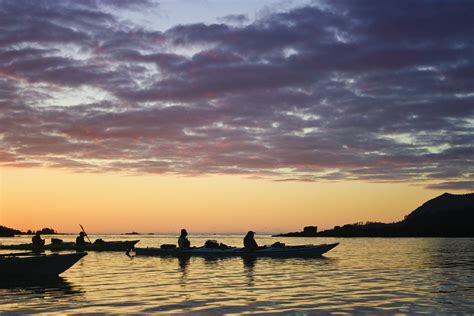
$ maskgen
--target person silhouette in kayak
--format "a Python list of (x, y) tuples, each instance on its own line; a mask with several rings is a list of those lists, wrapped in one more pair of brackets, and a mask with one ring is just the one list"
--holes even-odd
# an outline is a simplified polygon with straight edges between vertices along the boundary
[(85, 232), (81, 231), (79, 234), (79, 235), (76, 239), (76, 245), (81, 246), (86, 245), (87, 243), (84, 238), (86, 236)]
[(188, 233), (187, 233), (186, 229), (182, 229), (181, 232), (181, 234), (178, 240), (178, 247), (181, 248), (190, 248), (190, 242), (187, 237)]
[(32, 237), (32, 244), (35, 246), (44, 246), (45, 242), (45, 240), (41, 238), (41, 234), (38, 230), (35, 235), (35, 236)]
[(244, 248), (249, 249), (257, 249), (258, 247), (258, 245), (254, 238), (255, 232), (251, 231), (248, 231), (248, 232), (244, 238), (243, 242), (244, 244)]

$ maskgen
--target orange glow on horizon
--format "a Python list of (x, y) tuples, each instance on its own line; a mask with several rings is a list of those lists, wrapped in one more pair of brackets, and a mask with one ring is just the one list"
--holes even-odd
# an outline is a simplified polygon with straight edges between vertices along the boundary
[(275, 182), (259, 179), (245, 179), (235, 176), (184, 177), (155, 175), (131, 176), (112, 174), (73, 173), (58, 169), (2, 168), (1, 173), (1, 225), (23, 230), (50, 227), (62, 232), (78, 232), (78, 224), (83, 224), (89, 232), (105, 233), (138, 231), (144, 233), (152, 232), (159, 233), (178, 232), (183, 226), (193, 233), (208, 232), (243, 232), (251, 229), (261, 233), (270, 232), (298, 231), (307, 225), (317, 225), (320, 230), (344, 224), (362, 221), (397, 221), (427, 200), (443, 193), (406, 183), (389, 184), (367, 183), (356, 181), (311, 183), (307, 182)]

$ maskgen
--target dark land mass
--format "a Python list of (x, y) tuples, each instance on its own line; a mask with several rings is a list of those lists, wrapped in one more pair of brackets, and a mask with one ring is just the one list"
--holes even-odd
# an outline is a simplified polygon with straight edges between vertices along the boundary
[(4, 226), (0, 226), (0, 237), (14, 237), (15, 235), (22, 234), (22, 232), (18, 230), (10, 228)]
[[(30, 235), (35, 234), (35, 231), (28, 230), (27, 232), (23, 232), (19, 230), (2, 226), (0, 226), (0, 237), (13, 237), (16, 235)], [(40, 230), (39, 231), (41, 235), (52, 235), (59, 234), (54, 229), (50, 228), (44, 228)]]
[(51, 228), (44, 228), (38, 231), (43, 235), (53, 235), (58, 234), (58, 232)]
[(299, 232), (292, 232), (275, 235), (272, 236), (274, 237), (317, 237), (318, 235), (316, 226), (306, 226), (303, 231)]
[(303, 232), (274, 235), (280, 237), (474, 237), (474, 193), (459, 195), (445, 193), (437, 197), (428, 201), (406, 216), (402, 221), (393, 223), (387, 223), (373, 222), (349, 224), (342, 226), (335, 226), (333, 229), (317, 232), (313, 235), (309, 235), (303, 231)]

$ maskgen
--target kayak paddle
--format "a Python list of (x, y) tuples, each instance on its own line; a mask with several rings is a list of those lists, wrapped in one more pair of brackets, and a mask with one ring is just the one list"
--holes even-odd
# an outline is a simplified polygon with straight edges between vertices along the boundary
[(91, 242), (89, 238), (82, 225), (80, 223), (79, 225), (87, 238), (89, 242), (90, 244)]

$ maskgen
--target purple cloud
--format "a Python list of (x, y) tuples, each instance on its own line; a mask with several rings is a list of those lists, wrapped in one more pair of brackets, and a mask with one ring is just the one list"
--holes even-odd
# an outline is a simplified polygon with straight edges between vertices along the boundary
[(453, 182), (442, 182), (437, 184), (429, 185), (427, 187), (428, 189), (443, 190), (467, 190), (471, 191), (474, 190), (474, 181), (455, 181)]
[(278, 181), (335, 181), (353, 179), (378, 182), (383, 181), (440, 182), (427, 187), (438, 189), (470, 189), (474, 170), (474, 96), (473, 23), (469, 13), (474, 11), (474, 4), (469, 1), (432, 3), (423, 1), (407, 4), (394, 1), (379, 3), (371, 1), (331, 1), (322, 6), (308, 6), (277, 13), (269, 13), (250, 23), (244, 15), (223, 16), (219, 25), (201, 23), (175, 26), (163, 32), (124, 22), (114, 11), (132, 7), (137, 13), (153, 5), (148, 1), (63, 1), (59, 2), (43, 1), (1, 1), (0, 6), (0, 135), (2, 142), (0, 161), (7, 166), (47, 166), (81, 171), (185, 174), (238, 174), (250, 177), (265, 177)]

